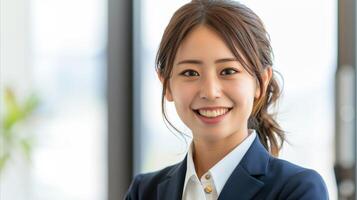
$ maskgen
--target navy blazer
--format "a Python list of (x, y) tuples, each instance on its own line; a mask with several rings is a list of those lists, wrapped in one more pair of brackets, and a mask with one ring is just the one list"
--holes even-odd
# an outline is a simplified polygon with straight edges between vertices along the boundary
[[(328, 199), (328, 194), (326, 186), (322, 178), (316, 171), (295, 165), (287, 161), (276, 158), (270, 155), (260, 142), (258, 135), (240, 162), (229, 177), (218, 198), (220, 200), (248, 200), (252, 199), (267, 200), (324, 200)], [(124, 199), (128, 200), (181, 200), (186, 170), (186, 165), (187, 154), (185, 159), (180, 163), (165, 168), (159, 171), (145, 174), (136, 175)]]

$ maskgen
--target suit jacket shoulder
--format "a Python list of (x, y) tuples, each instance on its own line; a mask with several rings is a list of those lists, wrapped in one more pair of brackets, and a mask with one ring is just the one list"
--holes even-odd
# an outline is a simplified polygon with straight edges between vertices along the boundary
[(270, 156), (269, 161), (267, 172), (264, 176), (257, 178), (264, 182), (264, 186), (255, 197), (257, 199), (264, 196), (264, 199), (329, 199), (326, 185), (320, 174), (314, 170), (302, 167), (294, 164), (285, 160), (280, 159)]

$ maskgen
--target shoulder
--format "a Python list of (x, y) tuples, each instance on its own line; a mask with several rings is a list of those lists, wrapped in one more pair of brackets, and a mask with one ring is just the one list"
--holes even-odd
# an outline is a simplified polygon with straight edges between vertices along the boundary
[(279, 199), (328, 199), (328, 194), (327, 190), (326, 185), (320, 174), (314, 170), (302, 167), (294, 164), (285, 160), (280, 159), (272, 157), (270, 159), (268, 170), (269, 177), (271, 183), (279, 181), (280, 182), (279, 193)]
[(163, 181), (172, 170), (176, 168), (179, 164), (174, 164), (176, 165), (172, 165), (160, 170), (148, 173), (144, 173), (136, 175), (132, 181), (126, 194), (125, 197), (126, 200), (131, 200), (142, 199), (143, 196), (150, 196), (149, 193), (154, 193), (156, 188), (159, 183)]

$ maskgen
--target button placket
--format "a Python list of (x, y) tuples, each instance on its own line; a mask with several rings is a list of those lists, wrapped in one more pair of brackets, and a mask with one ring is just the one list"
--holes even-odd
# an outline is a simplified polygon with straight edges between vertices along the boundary
[(203, 188), (205, 193), (210, 196), (212, 194), (213, 190), (212, 182), (211, 177), (212, 176), (208, 173), (206, 174), (201, 178), (201, 182), (202, 182), (204, 188)]

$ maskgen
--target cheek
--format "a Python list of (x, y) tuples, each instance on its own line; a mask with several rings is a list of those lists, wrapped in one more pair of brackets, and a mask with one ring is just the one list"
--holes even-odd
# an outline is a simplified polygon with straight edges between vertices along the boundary
[(195, 96), (195, 87), (190, 87), (186, 85), (176, 85), (176, 87), (172, 88), (173, 101), (176, 109), (176, 111), (181, 120), (187, 127), (191, 127), (192, 118), (192, 114), (191, 110), (193, 101)]
[(175, 105), (178, 110), (183, 110), (190, 109), (190, 105), (192, 104), (194, 98), (195, 92), (195, 87), (191, 85), (187, 85), (182, 83), (180, 84), (175, 84), (173, 88), (172, 86), (172, 94)]
[(246, 81), (238, 81), (233, 84), (231, 84), (229, 93), (231, 94), (233, 99), (232, 99), (237, 105), (238, 106), (242, 108), (250, 109), (252, 108), (249, 108), (253, 106), (255, 91), (255, 86), (253, 82), (249, 80), (244, 80)]

